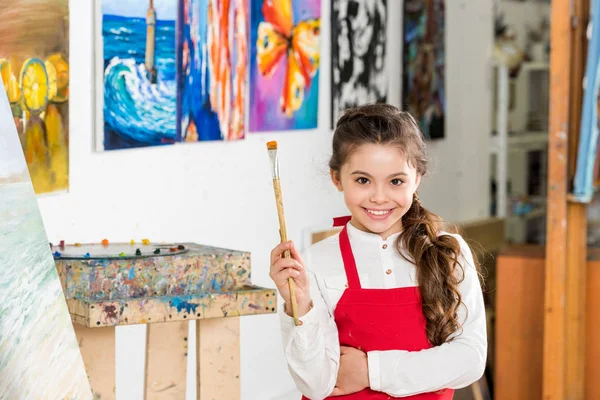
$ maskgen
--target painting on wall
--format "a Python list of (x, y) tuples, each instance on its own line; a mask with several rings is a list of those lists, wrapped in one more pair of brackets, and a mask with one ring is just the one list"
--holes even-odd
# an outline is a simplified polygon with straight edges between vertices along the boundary
[(112, 150), (174, 144), (177, 134), (177, 115), (176, 38), (177, 0), (99, 0), (101, 27), (101, 40), (98, 45), (103, 64), (98, 93), (102, 93), (103, 99), (99, 103), (98, 115), (100, 116), (97, 143), (99, 150)]
[(404, 0), (403, 86), (403, 107), (417, 118), (426, 138), (433, 140), (444, 138), (446, 105), (445, 88), (445, 0)]
[(250, 47), (250, 132), (258, 132), (316, 128), (318, 124), (318, 107), (320, 48), (320, 18), (321, 0), (251, 0)]
[(68, 0), (41, 0), (34, 2), (15, 0), (1, 0), (0, 9), (0, 72), (9, 101), (13, 120), (17, 129), (36, 194), (66, 191), (69, 187), (69, 17)]
[(92, 399), (92, 394), (58, 275), (48, 242), (17, 130), (13, 121), (14, 108), (4, 90), (0, 90), (0, 399)]
[(341, 115), (346, 109), (369, 103), (379, 103), (387, 101), (386, 48), (387, 5), (386, 0), (333, 0), (331, 9), (332, 15), (332, 114), (331, 124), (333, 128)]
[(245, 119), (248, 58), (248, 23), (249, 17), (248, 0), (219, 1), (215, 0), (180, 0), (180, 11), (178, 54), (179, 85), (178, 104), (178, 141), (191, 142), (210, 140), (230, 140), (243, 139), (245, 135)]

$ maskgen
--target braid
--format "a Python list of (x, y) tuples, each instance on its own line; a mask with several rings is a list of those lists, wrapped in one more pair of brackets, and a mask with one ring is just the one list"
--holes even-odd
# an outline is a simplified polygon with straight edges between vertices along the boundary
[[(423, 312), (427, 322), (427, 335), (430, 342), (434, 345), (440, 345), (448, 340), (451, 334), (460, 329), (457, 312), (462, 302), (461, 296), (458, 286), (464, 276), (464, 269), (458, 260), (461, 251), (459, 242), (451, 235), (440, 235), (442, 222), (440, 218), (423, 207), (416, 193), (415, 193), (411, 207), (403, 217), (403, 231), (398, 240), (397, 246), (400, 254), (408, 254), (416, 266), (416, 278), (421, 292)], [(457, 267), (463, 273), (457, 274)], [(406, 248), (405, 252), (399, 250)]]

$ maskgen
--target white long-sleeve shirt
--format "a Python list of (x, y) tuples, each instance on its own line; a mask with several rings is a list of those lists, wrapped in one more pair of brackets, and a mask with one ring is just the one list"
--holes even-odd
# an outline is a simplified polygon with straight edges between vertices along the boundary
[[(468, 386), (482, 376), (486, 364), (487, 344), (485, 310), (481, 288), (470, 249), (461, 235), (452, 234), (461, 245), (461, 256), (459, 260), (464, 269), (464, 278), (459, 287), (464, 305), (459, 308), (458, 315), (463, 330), (453, 334), (454, 340), (429, 349), (413, 352), (401, 350), (373, 351), (367, 353), (370, 384), (372, 390), (384, 392), (393, 397), (402, 397), (441, 390), (445, 388), (456, 389)], [(302, 319), (303, 325), (295, 326), (292, 318), (285, 313), (282, 305), (279, 310), (283, 345), (290, 373), (299, 391), (312, 400), (324, 399), (333, 391), (337, 378), (340, 359), (340, 347), (337, 328), (333, 317), (335, 308), (346, 287), (347, 280), (339, 246), (339, 233), (304, 250), (303, 258), (310, 275), (310, 289), (314, 306)], [(403, 287), (417, 286), (415, 265), (402, 257), (394, 247), (399, 232), (384, 240), (378, 235), (358, 230), (349, 222), (347, 228), (362, 287), (387, 289)]]

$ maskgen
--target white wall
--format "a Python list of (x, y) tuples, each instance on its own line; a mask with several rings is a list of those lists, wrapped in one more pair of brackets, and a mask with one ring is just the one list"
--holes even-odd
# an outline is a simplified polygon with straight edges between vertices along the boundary
[[(324, 22), (321, 65), (319, 130), (249, 135), (246, 140), (233, 143), (202, 143), (101, 153), (94, 153), (93, 1), (71, 1), (70, 193), (39, 198), (39, 205), (50, 241), (93, 242), (106, 238), (116, 242), (148, 237), (153, 241), (192, 241), (204, 244), (250, 251), (252, 255), (252, 278), (255, 285), (272, 286), (268, 277), (269, 251), (278, 241), (278, 226), (265, 145), (267, 140), (278, 140), (280, 147), (283, 191), (290, 238), (300, 242), (305, 227), (328, 224), (332, 216), (343, 214), (345, 209), (341, 198), (328, 181), (327, 161), (330, 148), (329, 25)], [(489, 106), (490, 102), (488, 62), (492, 41), (492, 0), (447, 0), (447, 90), (448, 94), (447, 139), (430, 145), (434, 168), (430, 177), (424, 181), (421, 193), (424, 203), (447, 219), (457, 222), (488, 216), (488, 182)], [(282, 356), (277, 316), (242, 317), (241, 332), (242, 391), (244, 400), (281, 399), (294, 388)], [(141, 399), (145, 326), (117, 328), (117, 398), (130, 400)], [(390, 102), (399, 105), (401, 74), (401, 2), (388, 0), (389, 20)], [(323, 0), (322, 21), (330, 21), (329, 0)], [(189, 384), (188, 398), (193, 398), (195, 385)], [(192, 368), (187, 376), (192, 380), (195, 374)], [(194, 348), (190, 345), (189, 354), (194, 355)]]

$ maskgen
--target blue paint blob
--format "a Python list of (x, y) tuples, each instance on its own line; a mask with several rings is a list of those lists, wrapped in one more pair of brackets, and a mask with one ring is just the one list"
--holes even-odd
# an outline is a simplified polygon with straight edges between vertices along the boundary
[(183, 310), (185, 310), (188, 314), (191, 313), (195, 313), (198, 306), (198, 304), (191, 303), (181, 298), (177, 297), (170, 299), (171, 306), (176, 308), (179, 313)]
[(135, 277), (135, 269), (133, 265), (129, 270), (129, 272), (128, 276), (129, 280), (133, 280)]

